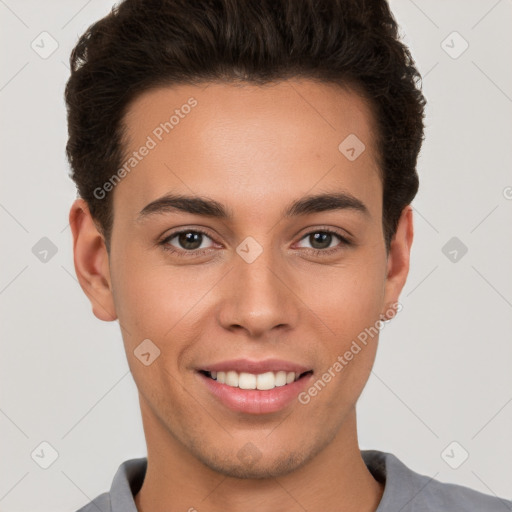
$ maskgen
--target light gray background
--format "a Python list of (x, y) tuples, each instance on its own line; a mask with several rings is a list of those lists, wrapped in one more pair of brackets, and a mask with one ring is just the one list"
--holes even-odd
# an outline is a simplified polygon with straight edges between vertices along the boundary
[[(446, 482), (460, 483), (489, 494), (512, 498), (512, 264), (512, 69), (510, 65), (512, 0), (392, 0), (391, 6), (423, 77), (423, 89), (428, 101), (426, 139), (419, 162), (420, 192), (414, 201), (415, 229), (411, 271), (402, 297), (403, 311), (383, 329), (375, 369), (358, 405), (361, 447), (391, 451), (412, 469)], [(121, 461), (146, 454), (136, 390), (129, 372), (118, 324), (96, 320), (74, 274), (68, 212), (75, 195), (64, 152), (67, 135), (63, 90), (69, 74), (68, 58), (78, 36), (94, 21), (108, 13), (114, 2), (105, 0), (73, 1), (0, 0), (1, 101), (1, 165), (0, 216), (2, 236), (0, 291), (1, 322), (0, 453), (0, 511), (72, 511), (108, 489)], [(47, 30), (60, 46), (47, 60), (40, 57), (30, 45)], [(59, 457), (48, 469), (42, 469), (30, 455), (45, 441), (54, 447)], [(42, 237), (48, 237), (59, 251), (44, 264), (31, 250)], [(469, 249), (454, 263), (441, 250), (454, 235)], [(456, 30), (470, 45), (458, 58), (452, 58), (441, 45), (453, 54), (462, 48)], [(470, 456), (457, 470), (449, 467), (462, 457), (464, 449)], [(440, 455), (453, 440), (459, 444), (445, 456)]]

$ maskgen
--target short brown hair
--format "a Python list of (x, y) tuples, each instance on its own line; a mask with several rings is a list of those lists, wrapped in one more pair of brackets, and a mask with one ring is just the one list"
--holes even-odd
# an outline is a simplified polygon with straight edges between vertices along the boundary
[(371, 105), (377, 128), (377, 149), (383, 184), (383, 233), (388, 250), (403, 208), (412, 201), (418, 191), (417, 159), (424, 136), (424, 109), (426, 102), (418, 83), (421, 78), (408, 49), (399, 39), (397, 24), (385, 0), (124, 0), (113, 7), (110, 13), (89, 27), (79, 40), (70, 57), (71, 74), (65, 89), (69, 137), (66, 150), (79, 195), (87, 202), (93, 218), (100, 224), (108, 249), (113, 224), (112, 193), (100, 200), (94, 194), (122, 165), (125, 149), (123, 119), (131, 102), (145, 90), (165, 85), (234, 80), (262, 84), (295, 77), (307, 78), (343, 85), (354, 85)]

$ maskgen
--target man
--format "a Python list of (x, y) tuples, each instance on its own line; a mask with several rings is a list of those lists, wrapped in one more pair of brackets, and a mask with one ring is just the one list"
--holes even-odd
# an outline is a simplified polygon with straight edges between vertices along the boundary
[(124, 0), (82, 36), (71, 56), (72, 73), (66, 89), (69, 131), (67, 152), (79, 194), (70, 211), (76, 273), (98, 319), (120, 322), (128, 362), (138, 389), (148, 457), (123, 462), (110, 489), (80, 510), (121, 512), (228, 511), (247, 509), (262, 511), (322, 510), (351, 512), (444, 511), (500, 511), (510, 509), (510, 502), (415, 474), (391, 454), (358, 449), (355, 406), (370, 373), (376, 352), (379, 329), (400, 310), (399, 296), (407, 277), (413, 232), (411, 202), (418, 189), (416, 163), (423, 138), (424, 98), (415, 84), (419, 76), (407, 48), (398, 40), (397, 27), (385, 1), (325, 0), (321, 1), (179, 0)]

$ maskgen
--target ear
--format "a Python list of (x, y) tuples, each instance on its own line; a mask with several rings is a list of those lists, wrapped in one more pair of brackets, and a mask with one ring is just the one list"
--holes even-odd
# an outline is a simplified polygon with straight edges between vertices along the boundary
[(103, 235), (97, 229), (86, 202), (82, 199), (76, 199), (72, 205), (69, 216), (69, 221), (73, 236), (74, 267), (81, 287), (91, 302), (93, 313), (98, 319), (106, 321), (114, 321), (117, 317), (115, 310), (110, 276), (109, 259)]
[[(413, 211), (411, 206), (407, 205), (402, 211), (397, 227), (396, 232), (391, 242), (387, 262), (387, 275), (385, 283), (385, 303), (388, 313), (392, 305), (398, 303), (399, 297), (405, 283), (409, 270), (410, 254), (413, 238)], [(388, 314), (385, 318), (391, 318)], [(395, 307), (395, 314), (397, 312)]]

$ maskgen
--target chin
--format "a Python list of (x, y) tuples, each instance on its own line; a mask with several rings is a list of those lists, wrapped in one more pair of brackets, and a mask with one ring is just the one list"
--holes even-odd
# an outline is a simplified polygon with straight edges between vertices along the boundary
[(219, 454), (196, 454), (196, 457), (205, 465), (214, 471), (228, 477), (240, 479), (264, 479), (282, 477), (298, 469), (304, 465), (317, 454), (313, 450), (305, 451), (283, 452), (276, 456), (275, 452), (264, 454), (258, 453), (252, 443), (248, 443), (245, 447), (238, 451), (238, 453), (223, 456)]

